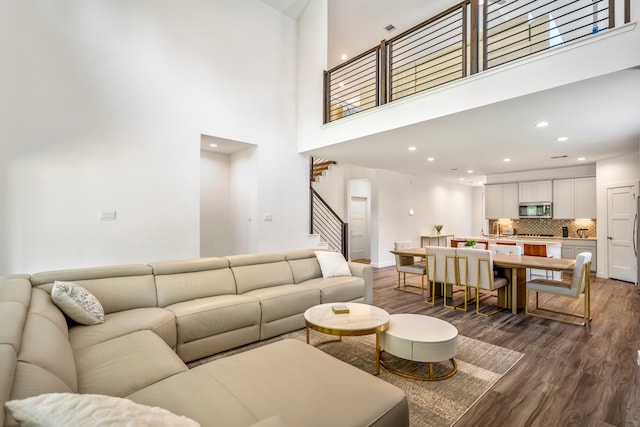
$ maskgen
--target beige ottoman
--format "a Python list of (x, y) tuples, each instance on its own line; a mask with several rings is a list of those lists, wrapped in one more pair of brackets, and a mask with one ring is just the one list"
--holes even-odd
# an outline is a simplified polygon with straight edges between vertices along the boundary
[[(395, 314), (390, 316), (389, 328), (380, 334), (381, 357), (383, 351), (401, 358), (419, 362), (427, 362), (429, 369), (428, 376), (417, 376), (403, 372), (389, 365), (389, 363), (381, 359), (381, 365), (391, 372), (409, 378), (420, 380), (441, 380), (449, 378), (457, 372), (457, 364), (454, 358), (456, 354), (458, 332), (456, 327), (445, 321), (429, 316), (414, 314)], [(438, 376), (433, 376), (433, 362), (451, 361), (452, 369), (446, 373)]]

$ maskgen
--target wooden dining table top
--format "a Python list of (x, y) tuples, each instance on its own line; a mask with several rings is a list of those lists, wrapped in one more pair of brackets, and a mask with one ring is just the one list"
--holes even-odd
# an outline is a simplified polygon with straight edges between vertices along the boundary
[[(551, 270), (555, 271), (566, 270), (573, 268), (575, 264), (575, 259), (554, 258), (525, 255), (497, 254), (493, 254), (493, 262), (494, 266), (508, 268), (530, 268)], [(390, 252), (397, 255), (421, 257), (425, 258), (426, 252), (425, 248), (408, 248), (406, 249), (394, 250)]]

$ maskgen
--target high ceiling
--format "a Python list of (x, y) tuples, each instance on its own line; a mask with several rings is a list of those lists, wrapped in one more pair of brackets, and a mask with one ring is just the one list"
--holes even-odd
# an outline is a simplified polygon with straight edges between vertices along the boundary
[[(313, 154), (338, 161), (369, 167), (399, 171), (419, 176), (427, 176), (474, 185), (484, 182), (487, 175), (592, 164), (599, 160), (637, 151), (640, 144), (640, 68), (636, 68), (572, 84), (402, 128), (315, 150)], [(352, 57), (380, 43), (459, 2), (455, 0), (328, 0), (329, 12), (328, 69), (338, 65), (343, 54)], [(541, 119), (551, 124), (541, 130), (533, 125)], [(290, 7), (295, 0), (263, 0), (267, 2), (285, 2)], [(397, 29), (389, 32), (384, 28), (391, 24)], [(557, 137), (569, 137), (566, 142), (558, 142)], [(299, 0), (299, 6), (308, 4), (308, 0)], [(409, 146), (417, 147), (415, 151), (408, 151)], [(503, 158), (511, 158), (509, 163), (504, 163)]]

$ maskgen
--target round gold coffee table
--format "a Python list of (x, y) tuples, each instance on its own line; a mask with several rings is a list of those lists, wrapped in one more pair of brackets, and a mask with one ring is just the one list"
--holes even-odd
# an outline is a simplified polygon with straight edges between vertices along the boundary
[[(341, 341), (343, 336), (359, 336), (372, 334), (376, 334), (375, 363), (375, 375), (378, 375), (380, 371), (380, 333), (386, 330), (389, 325), (389, 314), (384, 310), (371, 305), (359, 303), (325, 303), (307, 309), (304, 314), (305, 322), (307, 327), (306, 332), (306, 340), (309, 345), (309, 329), (322, 333), (339, 337), (339, 339), (324, 341), (314, 345), (317, 346), (331, 342)], [(334, 314), (333, 307), (337, 305), (346, 306), (350, 312), (347, 313)]]

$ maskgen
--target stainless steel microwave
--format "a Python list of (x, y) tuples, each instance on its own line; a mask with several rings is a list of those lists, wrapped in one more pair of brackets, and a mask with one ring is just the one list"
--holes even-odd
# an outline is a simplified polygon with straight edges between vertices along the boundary
[(520, 203), (519, 206), (519, 218), (552, 218), (552, 203)]

